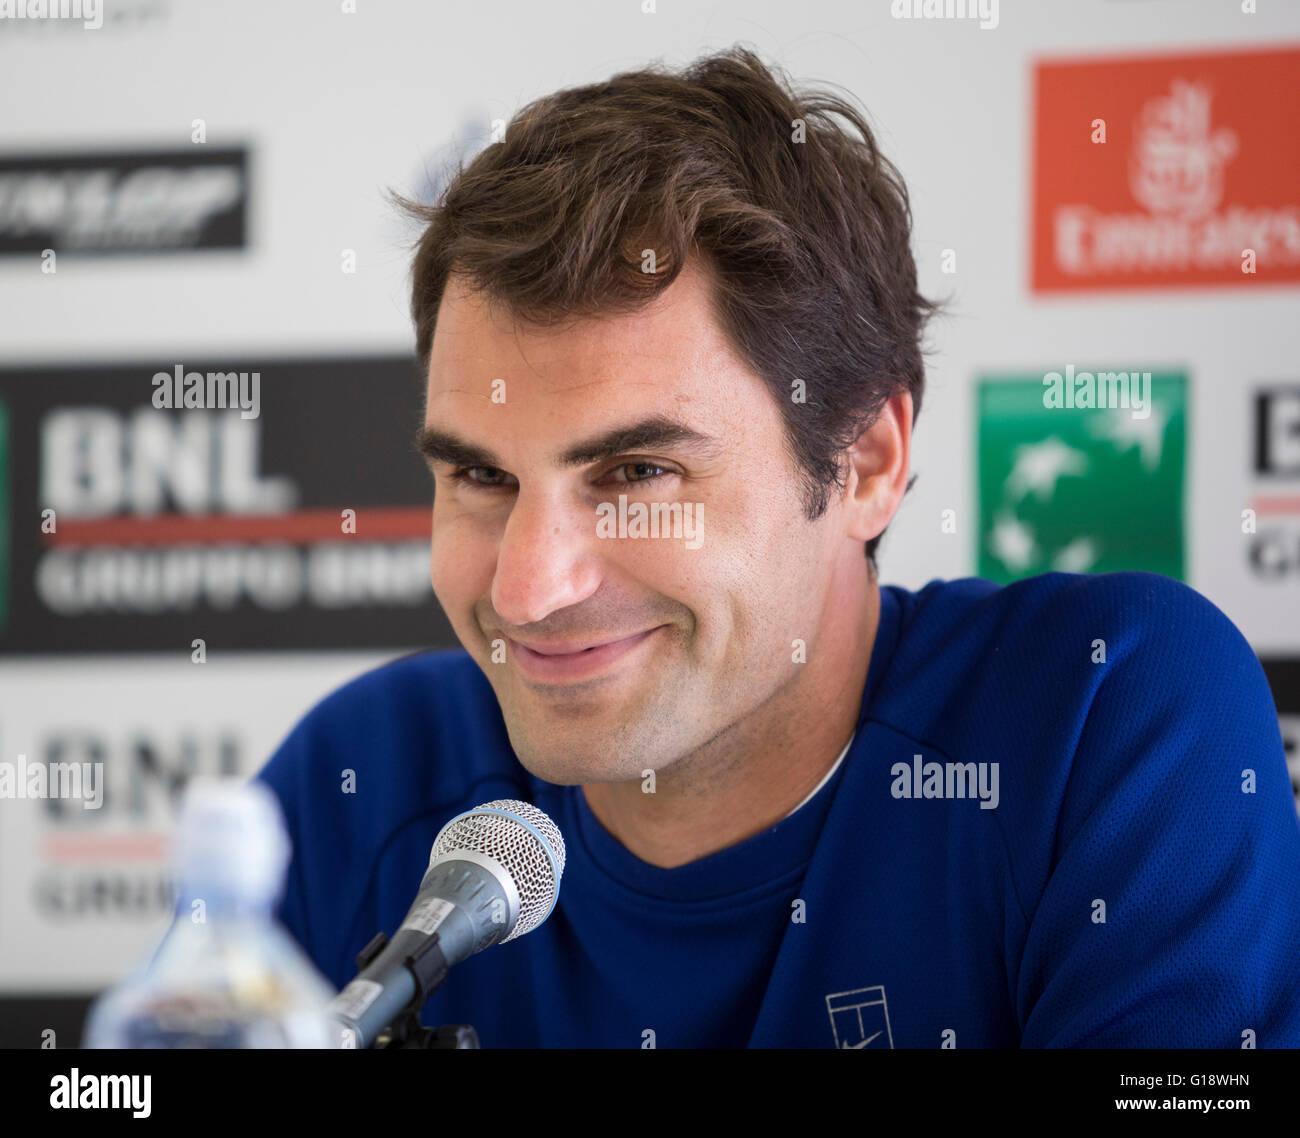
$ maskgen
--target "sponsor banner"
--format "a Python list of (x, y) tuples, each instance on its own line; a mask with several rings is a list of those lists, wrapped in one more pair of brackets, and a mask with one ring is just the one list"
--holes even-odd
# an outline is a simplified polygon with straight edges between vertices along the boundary
[(1300, 86), (1300, 46), (1282, 49), (1044, 62), (1036, 66), (1033, 180), (1032, 286), (1038, 292), (1189, 285), (1249, 286), (1300, 281), (1300, 101), (1285, 95)]
[(0, 516), (9, 515), (10, 542), (0, 552), (0, 581), (8, 581), (0, 606), (0, 653), (95, 652), (376, 647), (415, 648), (458, 644), (432, 592), (428, 568), (433, 481), (412, 443), (420, 422), (420, 383), (409, 357), (294, 361), (160, 360), (129, 366), (0, 371), (0, 413), (8, 424)]
[(1050, 571), (1101, 573), (1122, 570), (1144, 570), (1183, 580), (1185, 563), (1184, 496), (1187, 402), (1187, 379), (1182, 373), (1077, 370), (1073, 364), (1035, 374), (978, 379), (977, 447), (979, 471), (978, 575), (1002, 583)]
[(147, 152), (94, 152), (12, 156), (0, 154), (0, 256), (28, 255), (50, 249), (59, 254), (94, 254), (182, 252), (201, 249), (243, 249), (247, 242), (249, 157), (247, 148), (211, 148), (197, 145), (184, 149)]
[(258, 771), (298, 718), (326, 693), (385, 658), (334, 654), (325, 659), (292, 655), (269, 659), (246, 655), (198, 665), (184, 659), (133, 658), (126, 660), (0, 662), (0, 939), (0, 990), (89, 991), (117, 981), (142, 960), (168, 927), (173, 904), (168, 845), (186, 784), (198, 775), (250, 776)]
[(1280, 729), (1285, 749), (1292, 787), (1297, 799), (1297, 808), (1300, 813), (1300, 657), (1271, 657), (1265, 656), (1261, 661), (1270, 686), (1278, 713)]
[[(1244, 520), (1247, 566), (1253, 583), (1266, 586), (1289, 585), (1293, 589), (1300, 580), (1300, 382), (1262, 386), (1253, 392), (1253, 447), (1251, 476), (1254, 490)], [(1300, 643), (1300, 615), (1294, 595), (1290, 599), (1293, 625)]]

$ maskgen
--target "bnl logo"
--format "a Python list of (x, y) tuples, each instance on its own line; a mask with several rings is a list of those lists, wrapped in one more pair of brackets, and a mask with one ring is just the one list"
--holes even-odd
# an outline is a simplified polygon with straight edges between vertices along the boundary
[(825, 996), (836, 1049), (892, 1048), (892, 1035), (889, 1024), (884, 986), (876, 986)]

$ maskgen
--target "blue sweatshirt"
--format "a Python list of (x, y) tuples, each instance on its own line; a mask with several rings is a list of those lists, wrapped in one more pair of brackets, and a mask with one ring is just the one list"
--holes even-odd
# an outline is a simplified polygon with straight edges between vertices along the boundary
[[(337, 988), (355, 976), (354, 957), (378, 930), (392, 935), (415, 897), (436, 833), (451, 816), (498, 797), (532, 801), (553, 818), (566, 840), (567, 860), (557, 906), (540, 929), (460, 963), (425, 1007), (424, 1024), (472, 1023), (485, 1047), (1300, 1047), (1300, 833), (1275, 711), (1261, 666), (1243, 636), (1215, 606), (1187, 586), (1151, 573), (1090, 575), (1052, 573), (1002, 587), (977, 578), (933, 582), (916, 592), (886, 585), (856, 732), (844, 759), (813, 797), (769, 830), (683, 867), (663, 869), (637, 859), (597, 822), (580, 790), (535, 779), (514, 757), (491, 684), (463, 650), (407, 656), (361, 676), (325, 698), (294, 729), (261, 773), (283, 804), (295, 851), (279, 916)], [(342, 793), (344, 770), (356, 771), (355, 793)]]

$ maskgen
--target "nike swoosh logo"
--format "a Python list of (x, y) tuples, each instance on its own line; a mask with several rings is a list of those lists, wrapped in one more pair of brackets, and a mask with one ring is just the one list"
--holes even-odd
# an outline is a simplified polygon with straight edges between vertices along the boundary
[(846, 1041), (842, 1049), (859, 1049), (863, 1048), (873, 1040), (884, 1032), (879, 1030), (878, 1032), (856, 1044), (851, 1045)]

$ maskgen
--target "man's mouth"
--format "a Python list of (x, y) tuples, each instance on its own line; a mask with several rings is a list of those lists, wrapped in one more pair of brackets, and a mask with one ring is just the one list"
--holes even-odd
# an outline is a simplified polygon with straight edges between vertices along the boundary
[(663, 625), (621, 637), (582, 641), (525, 643), (507, 637), (515, 662), (526, 678), (542, 682), (570, 681), (590, 678), (604, 671), (616, 662), (627, 657), (653, 636)]

